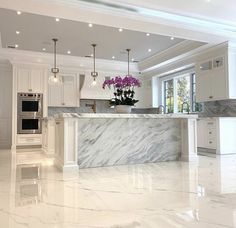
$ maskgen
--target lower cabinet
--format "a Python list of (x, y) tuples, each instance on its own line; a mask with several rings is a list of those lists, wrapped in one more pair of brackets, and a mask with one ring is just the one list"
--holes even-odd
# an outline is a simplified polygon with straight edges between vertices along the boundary
[(53, 119), (48, 119), (46, 120), (43, 121), (42, 135), (43, 133), (42, 147), (45, 154), (49, 156), (54, 156), (55, 152), (55, 120)]
[(235, 149), (236, 145), (235, 134), (236, 136), (236, 118), (232, 117), (219, 117), (215, 118), (204, 118), (198, 119), (197, 129), (198, 133), (197, 135), (198, 139), (198, 146), (199, 150), (201, 149), (205, 149), (209, 152), (214, 152), (217, 154), (232, 154), (236, 153)]
[(36, 145), (34, 146), (42, 145), (42, 134), (18, 134), (17, 137), (17, 146), (32, 146)]

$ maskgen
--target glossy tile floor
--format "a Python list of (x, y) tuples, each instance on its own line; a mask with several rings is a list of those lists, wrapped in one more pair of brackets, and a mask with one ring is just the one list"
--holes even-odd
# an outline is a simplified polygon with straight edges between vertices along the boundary
[(46, 158), (40, 153), (20, 153), (13, 155), (7, 151), (0, 151), (0, 228), (23, 228), (27, 227), (38, 228), (131, 228), (207, 228), (236, 227), (236, 156), (212, 157), (201, 156), (198, 163), (175, 162), (115, 167), (85, 169), (78, 172), (70, 172), (62, 174), (53, 167), (53, 161)]

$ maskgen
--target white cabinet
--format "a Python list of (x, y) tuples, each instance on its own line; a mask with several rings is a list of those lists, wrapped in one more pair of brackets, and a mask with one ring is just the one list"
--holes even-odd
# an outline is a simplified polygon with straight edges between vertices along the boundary
[(18, 134), (17, 137), (17, 146), (29, 146), (36, 145), (34, 146), (38, 145), (36, 146), (42, 145), (42, 134)]
[(228, 99), (236, 99), (236, 91), (233, 86), (236, 82), (236, 73), (235, 75), (236, 69), (236, 53), (227, 47), (221, 47), (219, 50), (211, 51), (200, 56), (198, 61), (196, 65), (196, 101), (199, 102), (212, 101)]
[(235, 137), (236, 133), (236, 118), (226, 117), (220, 117), (218, 118), (202, 118), (197, 121), (197, 131), (198, 143), (197, 143), (199, 148), (204, 148), (212, 150), (215, 150), (217, 154), (231, 154), (235, 153), (236, 141), (234, 137)]
[(39, 68), (27, 67), (19, 67), (17, 70), (17, 92), (28, 93), (43, 93), (44, 87), (44, 69)]
[(48, 102), (49, 106), (54, 107), (75, 107), (79, 106), (79, 77), (75, 74), (61, 74), (62, 80), (62, 84), (58, 85), (49, 84), (49, 97)]

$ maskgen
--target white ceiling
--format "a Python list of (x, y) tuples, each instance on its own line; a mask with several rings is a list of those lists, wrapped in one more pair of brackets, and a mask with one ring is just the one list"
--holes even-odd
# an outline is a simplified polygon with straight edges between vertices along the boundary
[[(119, 32), (117, 28), (98, 25), (93, 25), (93, 27), (89, 28), (87, 23), (73, 21), (61, 19), (60, 22), (56, 22), (55, 18), (31, 14), (22, 12), (22, 15), (17, 15), (15, 10), (0, 9), (0, 29), (2, 45), (3, 49), (9, 45), (19, 44), (18, 49), (23, 50), (35, 51), (42, 52), (42, 48), (46, 48), (46, 52), (53, 52), (53, 47), (51, 39), (55, 37), (59, 39), (58, 46), (58, 52), (61, 54), (66, 54), (69, 49), (73, 56), (82, 56), (90, 55), (92, 52), (91, 44), (94, 43), (98, 44), (97, 51), (97, 57), (103, 59), (112, 59), (112, 56), (115, 56), (115, 60), (123, 61), (127, 61), (126, 49), (131, 47), (131, 58), (140, 61), (169, 48), (184, 40), (175, 38), (173, 41), (169, 37), (151, 34), (150, 36), (146, 36), (146, 33), (127, 30), (123, 30), (123, 32)], [(20, 35), (16, 35), (16, 31), (20, 31)], [(153, 51), (148, 52), (148, 48)]]
[[(111, 3), (119, 5), (126, 5), (132, 7), (142, 7), (154, 10), (161, 10), (166, 12), (175, 13), (175, 14), (198, 18), (205, 19), (221, 23), (233, 24), (236, 25), (236, 12), (235, 14), (236, 6), (236, 0), (116, 0), (115, 2), (110, 0), (77, 0), (84, 2), (98, 2)], [(71, 1), (73, 0), (68, 0)]]

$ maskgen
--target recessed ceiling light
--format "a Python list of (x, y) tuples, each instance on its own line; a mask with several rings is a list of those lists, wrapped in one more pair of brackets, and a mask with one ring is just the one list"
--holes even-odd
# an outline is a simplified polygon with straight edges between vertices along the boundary
[(153, 49), (148, 49), (148, 52), (151, 52), (152, 50)]
[(146, 36), (150, 36), (150, 33), (146, 33)]
[(176, 38), (172, 37), (169, 39), (173, 40)]
[(44, 51), (46, 51), (46, 48), (41, 49)]
[(93, 24), (91, 23), (88, 24), (89, 27), (93, 27)]
[(115, 56), (112, 56), (112, 59), (115, 59)]
[(17, 15), (21, 15), (23, 13), (21, 11), (17, 11)]
[(17, 44), (15, 44), (15, 48), (18, 48), (20, 46)]
[(60, 18), (55, 18), (55, 21), (58, 22), (60, 21)]
[(67, 54), (71, 54), (71, 51), (69, 50), (68, 49)]
[(16, 34), (19, 35), (20, 33), (20, 31), (16, 31)]
[(119, 28), (119, 32), (123, 32), (123, 29), (121, 28)]

